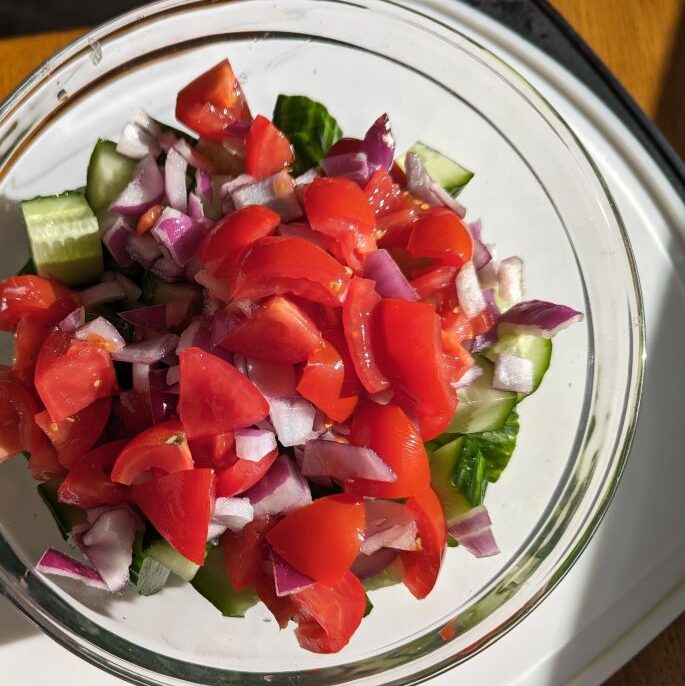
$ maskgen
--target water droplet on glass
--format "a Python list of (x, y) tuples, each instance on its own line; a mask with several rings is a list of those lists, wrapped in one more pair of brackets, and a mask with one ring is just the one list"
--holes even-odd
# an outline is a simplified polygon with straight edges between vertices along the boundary
[(101, 62), (102, 58), (102, 49), (100, 44), (96, 39), (90, 38), (88, 42), (90, 48), (90, 52), (89, 57), (94, 66), (97, 66)]

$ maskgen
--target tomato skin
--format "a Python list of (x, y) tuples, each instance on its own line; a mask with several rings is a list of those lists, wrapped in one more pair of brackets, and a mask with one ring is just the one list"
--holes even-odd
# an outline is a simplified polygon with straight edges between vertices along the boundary
[(205, 351), (191, 346), (180, 353), (180, 391), (178, 407), (180, 417), (187, 434), (191, 439), (218, 434), (227, 431), (253, 425), (266, 417), (269, 411), (269, 406), (266, 400), (250, 380), (229, 363)]
[(100, 398), (107, 397), (115, 394), (117, 386), (115, 370), (109, 354), (99, 346), (89, 341), (73, 340), (62, 331), (56, 330), (49, 334), (42, 347), (37, 361), (35, 375), (35, 388), (53, 420), (58, 423), (75, 414)]
[(258, 204), (242, 208), (218, 221), (210, 232), (203, 240), (199, 249), (200, 259), (212, 274), (218, 278), (232, 278), (249, 246), (260, 238), (264, 238), (272, 234), (280, 223), (280, 215), (268, 208)]
[(367, 401), (358, 408), (352, 422), (349, 439), (352, 444), (360, 446), (367, 446), (374, 450), (395, 473), (398, 479), (393, 482), (380, 482), (362, 479), (348, 481), (345, 487), (345, 491), (358, 497), (362, 496), (388, 498), (399, 498), (410, 497), (426, 490), (430, 481), (428, 458), (419, 432), (401, 408), (393, 404), (383, 406)]
[(227, 350), (266, 362), (283, 363), (296, 363), (306, 360), (311, 353), (322, 345), (321, 333), (311, 319), (291, 301), (281, 296), (274, 296), (259, 306), (249, 319), (230, 331), (219, 345)]
[(14, 337), (12, 372), (13, 378), (29, 386), (33, 386), (36, 362), (41, 348), (49, 332), (49, 328), (45, 324), (29, 315), (21, 318), (17, 325)]
[(199, 76), (178, 92), (176, 103), (176, 118), (201, 136), (211, 141), (220, 142), (234, 135), (236, 123), (249, 124), (252, 118), (240, 85), (228, 60), (223, 60), (218, 64)]
[(347, 297), (343, 305), (342, 318), (344, 334), (348, 350), (354, 366), (357, 376), (362, 384), (369, 393), (379, 392), (389, 387), (389, 382), (380, 369), (376, 361), (372, 340), (374, 335), (371, 323), (371, 317), (375, 309), (381, 300), (375, 289), (375, 281), (354, 277), (351, 282)]
[(403, 582), (414, 596), (419, 599), (425, 598), (433, 588), (437, 579), (445, 549), (447, 531), (444, 515), (439, 499), (432, 489), (428, 488), (425, 492), (408, 500), (406, 506), (411, 512), (417, 523), (419, 537), (421, 541), (421, 549), (416, 551), (400, 551), (400, 558), (403, 570)]
[(128, 501), (130, 489), (126, 486), (112, 482), (110, 478), (111, 470), (119, 454), (126, 444), (126, 440), (121, 440), (102, 445), (81, 457), (73, 466), (58, 489), (58, 498), (60, 502), (75, 505), (86, 509), (106, 505), (116, 505)]
[(214, 475), (212, 469), (191, 469), (171, 473), (155, 480), (132, 487), (132, 499), (155, 528), (178, 552), (193, 562), (200, 565), (204, 562), (208, 529), (214, 498)]
[(272, 122), (259, 114), (253, 121), (246, 142), (245, 168), (247, 173), (257, 179), (261, 179), (274, 174), (289, 166), (295, 159), (293, 148), (286, 137)]
[(231, 464), (216, 472), (216, 497), (232, 497), (243, 493), (256, 484), (269, 470), (278, 456), (279, 451), (275, 450), (257, 462), (253, 462), (236, 458)]
[(415, 289), (421, 300), (426, 300), (446, 289), (454, 290), (456, 298), (456, 283), (457, 267), (449, 266), (443, 266), (427, 271), (411, 280), (411, 285)]
[(286, 515), (266, 535), (266, 539), (276, 552), (297, 570), (315, 580), (327, 585), (334, 585), (344, 576), (359, 553), (364, 534), (365, 518), (363, 501), (346, 496), (334, 495), (320, 498)]
[(356, 153), (360, 152), (362, 144), (362, 140), (350, 137), (343, 137), (336, 142), (327, 152), (327, 156), (331, 157), (333, 156), (350, 153)]
[(56, 449), (59, 461), (66, 469), (71, 469), (80, 458), (91, 450), (101, 436), (109, 419), (112, 405), (112, 401), (110, 397), (97, 400), (74, 415), (58, 423), (53, 421), (47, 411), (42, 411), (35, 415), (35, 421)]
[[(423, 440), (429, 440), (441, 434), (448, 427), (456, 408), (456, 392), (450, 387), (443, 368), (443, 354), (439, 318), (430, 304), (387, 298), (382, 300), (374, 313), (374, 331), (377, 335), (374, 340), (379, 357), (381, 368), (387, 376), (398, 397), (398, 402), (417, 414)], [(397, 345), (397, 340), (411, 341), (411, 345)]]
[(281, 295), (292, 294), (310, 300), (335, 307), (339, 307), (345, 298), (351, 277), (336, 259), (310, 241), (300, 238), (292, 237), (270, 236), (254, 243), (248, 251), (232, 283), (231, 294), (233, 298), (253, 300), (257, 300), (273, 295)]
[(346, 645), (360, 624), (366, 610), (366, 595), (363, 587), (358, 578), (348, 571), (332, 586), (316, 583), (289, 596), (289, 601), (295, 609), (294, 619), (298, 625), (294, 633), (301, 648), (317, 653), (334, 653), (339, 651)]
[(473, 242), (469, 231), (464, 222), (453, 212), (445, 208), (432, 208), (419, 216), (413, 227), (407, 246), (414, 259), (431, 258), (438, 260), (440, 264), (460, 267), (471, 259), (473, 251)]
[(341, 356), (332, 344), (325, 340), (320, 348), (312, 352), (303, 370), (301, 378), (297, 386), (297, 391), (333, 420), (340, 423), (346, 421), (352, 413), (358, 402), (358, 396), (341, 397), (345, 375), (344, 363)]
[(235, 436), (233, 431), (221, 433), (213, 436), (206, 436), (189, 441), (190, 450), (194, 464), (198, 467), (212, 468), (216, 470), (222, 469), (231, 464), (237, 459), (235, 452)]
[(376, 217), (388, 215), (409, 206), (403, 196), (400, 187), (394, 182), (392, 178), (385, 170), (379, 169), (372, 175), (364, 189), (369, 204)]
[(268, 548), (265, 538), (266, 533), (275, 525), (277, 519), (272, 516), (264, 516), (250, 522), (239, 532), (226, 531), (223, 536), (227, 573), (230, 579), (232, 587), (236, 590), (243, 590), (255, 585), (259, 577), (264, 575), (263, 562), (267, 558)]
[(56, 280), (36, 275), (19, 275), (0, 281), (0, 330), (10, 332), (15, 330), (19, 321), (27, 315), (48, 327), (57, 324), (80, 304), (78, 296)]
[(329, 341), (331, 345), (335, 348), (342, 361), (344, 373), (342, 386), (340, 396), (345, 397), (359, 395), (363, 388), (356, 373), (355, 367), (347, 345), (342, 323), (342, 315), (335, 318), (334, 322), (324, 324), (322, 331), (325, 340)]
[(161, 473), (167, 474), (193, 468), (194, 464), (182, 424), (177, 420), (169, 420), (153, 426), (132, 439), (121, 452), (116, 461), (111, 472), (111, 481), (130, 485), (141, 482), (141, 476), (145, 474), (151, 480), (150, 469), (156, 474)]

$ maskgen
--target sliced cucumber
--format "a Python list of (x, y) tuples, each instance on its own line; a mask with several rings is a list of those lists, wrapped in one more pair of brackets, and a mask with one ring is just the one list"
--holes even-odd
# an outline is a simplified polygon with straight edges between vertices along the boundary
[(190, 303), (190, 313), (200, 313), (202, 306), (202, 292), (200, 288), (187, 283), (167, 283), (150, 272), (146, 271), (143, 277), (141, 286), (143, 290), (142, 300), (149, 305), (156, 305), (179, 301)]
[(212, 547), (207, 556), (204, 564), (198, 571), (191, 583), (194, 588), (220, 611), (224, 616), (233, 617), (243, 617), (248, 609), (259, 602), (256, 591), (252, 588), (239, 591), (233, 589), (226, 570), (225, 558), (223, 546)]
[(468, 386), (459, 389), (457, 410), (447, 430), (448, 433), (459, 433), (466, 434), (500, 429), (505, 423), (507, 418), (517, 401), (517, 393), (497, 390), (492, 387), (494, 364), (485, 358), (475, 355), (476, 364), (483, 370), (483, 374), (474, 382)]
[(152, 540), (145, 540), (142, 550), (143, 554), (163, 565), (172, 572), (181, 578), (187, 581), (192, 581), (200, 568), (200, 566), (184, 557), (172, 546), (167, 541), (160, 537), (155, 536)]
[[(444, 511), (446, 520), (450, 522), (470, 509), (472, 504), (466, 494), (461, 491), (455, 484), (455, 475), (459, 467), (464, 437), (458, 437), (429, 454), (431, 477), (431, 486), (438, 496)], [(486, 484), (483, 477), (481, 483)], [(462, 477), (461, 482), (467, 481)], [(485, 485), (481, 488), (484, 492)]]
[[(410, 147), (407, 152), (415, 153), (422, 161), (432, 179), (445, 189), (452, 197), (457, 197), (461, 191), (468, 183), (474, 175), (472, 171), (465, 168), (436, 150), (419, 141)], [(405, 154), (396, 161), (404, 172), (405, 166)]]
[(53, 276), (69, 286), (84, 285), (96, 281), (103, 274), (103, 256), (97, 221), (83, 194), (72, 191), (55, 196), (39, 197), (22, 202), (22, 210), (34, 263), (39, 274)]
[(95, 214), (99, 214), (108, 208), (111, 203), (121, 192), (131, 180), (137, 161), (120, 154), (116, 150), (116, 144), (112, 141), (100, 139), (96, 144), (90, 158), (87, 173), (86, 198)]
[(68, 541), (73, 527), (84, 522), (86, 518), (85, 511), (78, 507), (71, 505), (59, 502), (58, 497), (58, 490), (62, 480), (60, 476), (38, 484), (37, 489), (39, 494), (50, 511), (58, 526), (61, 534), (64, 539)]
[(140, 531), (136, 536), (133, 547), (133, 558), (129, 570), (129, 577), (131, 583), (139, 594), (145, 596), (154, 594), (160, 591), (165, 585), (170, 574), (169, 568), (143, 553), (143, 535)]
[(398, 559), (395, 559), (392, 563), (376, 575), (367, 578), (362, 581), (364, 587), (367, 591), (371, 591), (401, 583), (402, 579), (402, 569)]

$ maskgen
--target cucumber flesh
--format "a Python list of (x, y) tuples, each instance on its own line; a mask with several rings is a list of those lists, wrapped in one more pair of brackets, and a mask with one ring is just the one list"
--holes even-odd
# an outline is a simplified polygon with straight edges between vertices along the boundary
[(497, 390), (492, 387), (494, 364), (487, 359), (479, 356), (474, 356), (477, 364), (483, 371), (482, 375), (471, 384), (458, 390), (457, 410), (447, 430), (448, 433), (456, 433), (467, 434), (500, 429), (505, 423), (507, 418), (517, 401), (517, 393)]
[(39, 275), (52, 276), (69, 286), (85, 285), (97, 281), (103, 273), (103, 256), (97, 221), (85, 197), (79, 192), (72, 191), (54, 196), (38, 197), (22, 202), (22, 210), (33, 260)]
[(471, 505), (466, 496), (453, 484), (453, 477), (458, 464), (464, 439), (459, 437), (434, 451), (429, 455), (431, 478), (431, 485), (441, 503), (447, 521), (452, 521), (470, 509)]
[[(410, 147), (407, 152), (415, 153), (421, 160), (431, 178), (446, 190), (453, 197), (457, 197), (461, 191), (468, 183), (474, 175), (472, 171), (465, 168), (436, 150), (419, 141)], [(396, 161), (403, 171), (405, 170), (405, 154)]]
[(146, 270), (141, 284), (143, 292), (142, 298), (145, 303), (149, 305), (157, 305), (180, 301), (190, 303), (190, 313), (200, 313), (202, 306), (202, 293), (201, 289), (188, 283), (167, 283), (150, 272)]
[(187, 581), (191, 581), (196, 575), (200, 566), (184, 557), (164, 539), (155, 537), (152, 541), (145, 541), (142, 550), (143, 554), (148, 557), (164, 566), (176, 575)]
[(402, 569), (399, 560), (396, 559), (384, 569), (375, 575), (362, 580), (363, 585), (366, 591), (371, 591), (390, 586), (395, 585), (402, 582)]
[(60, 476), (38, 484), (37, 489), (39, 494), (50, 511), (58, 526), (61, 534), (65, 541), (69, 539), (73, 527), (86, 521), (86, 512), (77, 506), (61, 503), (58, 499), (58, 490), (62, 480)]
[(120, 154), (116, 150), (116, 144), (112, 141), (100, 139), (96, 144), (90, 158), (87, 173), (86, 198), (95, 214), (99, 214), (107, 209), (112, 202), (123, 190), (132, 178), (137, 161)]
[(152, 595), (160, 591), (165, 585), (170, 574), (170, 569), (162, 564), (146, 555), (143, 551), (143, 541), (144, 537), (142, 533), (138, 532), (134, 541), (132, 563), (129, 569), (129, 574), (130, 582), (139, 594), (145, 596)]
[(255, 590), (251, 588), (238, 591), (232, 588), (226, 569), (225, 558), (223, 546), (212, 547), (207, 556), (204, 564), (198, 571), (191, 583), (193, 587), (225, 616), (232, 617), (243, 617), (248, 609), (258, 603), (259, 599)]

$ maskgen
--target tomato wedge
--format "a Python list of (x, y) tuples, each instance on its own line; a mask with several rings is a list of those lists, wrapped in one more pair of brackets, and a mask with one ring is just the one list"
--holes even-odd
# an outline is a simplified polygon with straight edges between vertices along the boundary
[(19, 275), (0, 281), (0, 331), (14, 331), (18, 323), (24, 316), (29, 315), (36, 321), (48, 326), (54, 326), (76, 308), (80, 303), (77, 295), (57, 281), (52, 279), (36, 275)]
[(365, 402), (359, 406), (353, 418), (349, 439), (352, 444), (371, 447), (396, 474), (397, 480), (393, 482), (380, 482), (362, 479), (349, 481), (345, 487), (346, 492), (359, 496), (390, 498), (401, 498), (413, 496), (426, 490), (430, 481), (428, 458), (420, 435), (416, 428), (400, 407), (390, 404), (383, 406), (370, 402)]
[(248, 247), (257, 240), (271, 235), (280, 223), (280, 216), (269, 208), (259, 205), (252, 205), (240, 209), (218, 221), (208, 235), (204, 238), (199, 250), (199, 254), (202, 261), (212, 274), (218, 278), (232, 278)]
[(144, 394), (133, 390), (121, 392), (119, 396), (113, 399), (112, 414), (115, 420), (112, 426), (115, 430), (115, 437), (120, 438), (131, 438), (152, 425), (152, 416), (149, 397)]
[(437, 260), (440, 264), (460, 267), (471, 259), (473, 251), (473, 243), (469, 230), (463, 221), (453, 212), (445, 208), (432, 208), (419, 216), (414, 226), (407, 246), (414, 259), (431, 258)]
[(49, 328), (30, 314), (21, 318), (17, 325), (14, 337), (12, 372), (13, 378), (31, 387), (34, 381), (35, 367), (40, 350), (49, 332)]
[(160, 534), (182, 555), (193, 562), (200, 565), (204, 562), (209, 523), (214, 499), (214, 475), (212, 469), (192, 469), (172, 473), (147, 483), (132, 486), (132, 499)]
[(117, 384), (115, 371), (109, 354), (95, 343), (72, 339), (66, 334), (58, 330), (50, 333), (40, 351), (36, 366), (35, 377), (35, 387), (43, 403), (54, 421), (58, 423), (75, 414), (100, 398), (115, 395)]
[(344, 333), (348, 350), (358, 378), (369, 393), (377, 393), (389, 387), (389, 381), (383, 374), (377, 364), (372, 343), (373, 331), (371, 325), (371, 315), (380, 301), (380, 297), (375, 290), (375, 281), (354, 277), (351, 282), (346, 300), (343, 305), (342, 318)]
[(324, 584), (333, 585), (341, 580), (359, 553), (364, 534), (365, 518), (363, 501), (346, 496), (334, 495), (321, 498), (288, 514), (266, 534), (267, 541), (281, 557), (302, 573)]
[(58, 498), (60, 502), (75, 505), (86, 509), (106, 505), (116, 505), (127, 501), (129, 497), (129, 487), (112, 482), (110, 478), (111, 470), (119, 454), (126, 444), (125, 440), (120, 440), (103, 445), (86, 454), (75, 463), (60, 486), (58, 492)]
[(306, 360), (311, 353), (322, 345), (321, 334), (312, 320), (291, 301), (281, 296), (274, 296), (256, 309), (250, 318), (232, 330), (219, 342), (220, 346), (232, 352), (267, 362), (294, 363)]
[(268, 554), (268, 546), (265, 539), (265, 535), (276, 523), (276, 517), (267, 516), (256, 519), (249, 523), (239, 532), (226, 531), (223, 536), (227, 573), (230, 579), (232, 587), (236, 590), (243, 590), (250, 587), (255, 586), (258, 578), (264, 575), (263, 563)]
[(239, 83), (228, 60), (224, 60), (195, 79), (181, 90), (177, 95), (175, 115), (177, 119), (204, 138), (213, 141), (220, 142), (236, 134), (236, 124), (250, 124), (251, 114)]
[(218, 357), (196, 347), (190, 347), (180, 352), (180, 391), (178, 407), (181, 420), (190, 439), (214, 435), (238, 428), (248, 427), (264, 419), (269, 411), (268, 403), (252, 382), (232, 365)]
[[(450, 386), (444, 373), (442, 348), (439, 318), (431, 305), (392, 298), (382, 299), (374, 313), (374, 327), (376, 350), (379, 355), (380, 366), (389, 379), (398, 397), (398, 403), (417, 415), (423, 439), (429, 440), (441, 434), (448, 427), (456, 408), (456, 393)], [(412, 345), (397, 345), (400, 340), (410, 341)]]
[(237, 458), (235, 454), (235, 436), (233, 431), (217, 434), (213, 436), (206, 436), (189, 441), (190, 450), (194, 464), (198, 467), (203, 467), (217, 469), (221, 469), (233, 463)]
[(92, 449), (102, 434), (109, 418), (112, 405), (112, 398), (101, 398), (74, 415), (58, 423), (53, 421), (47, 411), (42, 411), (35, 415), (35, 421), (56, 449), (59, 461), (66, 469), (71, 469), (78, 460)]
[(433, 490), (429, 488), (423, 494), (410, 498), (405, 505), (411, 512), (417, 524), (418, 532), (421, 543), (420, 551), (400, 551), (400, 558), (403, 570), (403, 582), (414, 596), (419, 599), (425, 598), (435, 585), (444, 553), (447, 535), (444, 514), (439, 499)]
[(142, 478), (148, 481), (161, 473), (166, 474), (193, 468), (194, 464), (182, 424), (177, 420), (170, 420), (155, 425), (133, 438), (122, 451), (118, 457), (111, 472), (111, 481), (129, 485), (141, 483)]
[(409, 206), (403, 195), (399, 185), (395, 183), (390, 175), (385, 170), (377, 170), (370, 178), (364, 189), (369, 204), (376, 217), (388, 215)]
[(366, 595), (363, 587), (358, 578), (348, 571), (332, 586), (316, 583), (289, 596), (290, 602), (295, 609), (294, 619), (298, 626), (294, 631), (300, 647), (317, 653), (334, 653), (339, 651), (346, 645), (360, 624), (366, 610)]
[(286, 137), (272, 122), (259, 114), (253, 121), (246, 142), (245, 168), (247, 173), (257, 179), (261, 179), (274, 174), (289, 166), (295, 159), (293, 148)]
[(216, 472), (216, 497), (232, 497), (243, 493), (256, 484), (269, 470), (278, 456), (278, 451), (275, 450), (256, 462), (236, 458), (233, 462), (226, 467)]
[(310, 241), (295, 237), (289, 238), (277, 236), (270, 236), (254, 243), (247, 253), (233, 281), (231, 291), (232, 297), (241, 299), (258, 300), (271, 295), (293, 294), (325, 305), (340, 306), (346, 295), (350, 278), (344, 267), (333, 257)]
[(344, 363), (341, 356), (332, 344), (327, 341), (323, 341), (323, 345), (312, 353), (309, 357), (296, 390), (333, 420), (340, 423), (346, 421), (352, 413), (358, 402), (358, 396), (341, 397), (345, 375)]

